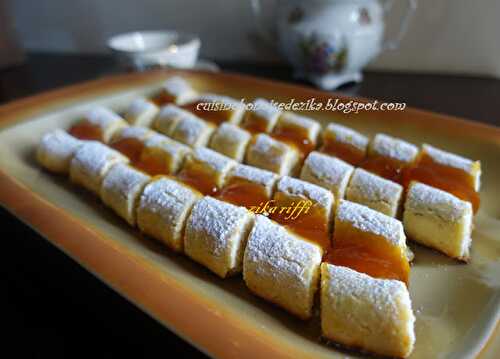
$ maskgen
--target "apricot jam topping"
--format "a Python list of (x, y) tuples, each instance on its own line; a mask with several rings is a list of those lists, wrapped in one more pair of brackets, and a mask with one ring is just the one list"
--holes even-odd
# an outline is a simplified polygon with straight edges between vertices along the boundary
[(389, 244), (386, 239), (377, 235), (360, 231), (354, 228), (336, 228), (334, 233), (332, 246), (328, 250), (323, 260), (335, 265), (344, 266), (377, 278), (392, 279), (396, 279), (402, 281), (408, 285), (410, 267), (406, 256), (400, 248)]
[(325, 142), (321, 150), (321, 152), (331, 155), (343, 160), (348, 163), (352, 165), (357, 166), (365, 159), (365, 151), (361, 150), (358, 148), (350, 144), (333, 141)]
[(286, 143), (294, 147), (298, 150), (301, 155), (301, 159), (304, 159), (309, 153), (315, 149), (315, 143), (308, 139), (307, 135), (299, 133), (295, 130), (285, 128), (275, 129), (275, 131), (270, 135), (275, 139)]
[(177, 179), (197, 190), (204, 195), (209, 195), (216, 196), (219, 190), (217, 184), (213, 178), (212, 174), (207, 172), (207, 171), (203, 166), (196, 163), (192, 163), (188, 166), (184, 166), (177, 176)]
[(465, 171), (455, 168), (437, 163), (429, 156), (424, 153), (417, 161), (414, 165), (404, 170), (402, 177), (402, 183), (405, 188), (409, 186), (411, 181), (417, 181), (448, 192), (463, 200), (471, 203), (475, 214), (479, 208), (480, 204), (479, 193), (474, 188), (474, 184), (470, 176)]
[(297, 215), (299, 209), (295, 209), (295, 213), (292, 212), (292, 208), (296, 206), (299, 208), (301, 200), (290, 201), (289, 198), (283, 198), (280, 193), (277, 193), (273, 202), (272, 205), (278, 207), (275, 212), (270, 214), (270, 218), (283, 225), (293, 232), (305, 238), (306, 239), (319, 245), (326, 251), (330, 246), (330, 240), (329, 225), (325, 213), (325, 209), (317, 205), (312, 205)]
[(241, 126), (252, 134), (269, 132), (268, 131), (268, 124), (267, 120), (251, 112), (247, 112)]
[(167, 104), (171, 103), (175, 103), (175, 98), (167, 93), (167, 92), (163, 90), (151, 98), (151, 101), (160, 107)]
[(227, 183), (219, 192), (217, 198), (239, 206), (244, 206), (250, 209), (252, 206), (258, 206), (262, 203), (269, 201), (270, 199), (267, 195), (263, 187), (255, 183), (239, 178), (232, 178)]
[(403, 170), (407, 167), (407, 164), (387, 157), (374, 155), (367, 158), (361, 162), (360, 167), (368, 171), (395, 182), (400, 183), (402, 182), (402, 174)]
[(73, 136), (79, 139), (84, 140), (89, 140), (102, 141), (102, 132), (99, 126), (94, 125), (84, 120), (77, 123), (70, 128), (68, 132)]
[(141, 154), (144, 148), (143, 142), (135, 138), (125, 138), (116, 141), (110, 144), (110, 147), (120, 152), (129, 158), (131, 164), (135, 166), (139, 162)]
[(141, 153), (137, 162), (135, 166), (140, 169), (144, 172), (152, 176), (161, 175), (166, 175), (170, 174), (169, 165), (168, 160), (165, 155), (162, 151), (154, 148), (149, 147), (145, 147)]

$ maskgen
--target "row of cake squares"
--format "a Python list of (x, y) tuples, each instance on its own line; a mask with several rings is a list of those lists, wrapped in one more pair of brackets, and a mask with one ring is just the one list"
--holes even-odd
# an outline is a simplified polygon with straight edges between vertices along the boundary
[[(208, 121), (218, 124), (224, 121), (239, 125), (252, 133), (269, 133), (273, 138), (282, 140), (299, 150), (299, 154), (306, 154), (320, 144), (321, 151), (335, 156), (353, 165), (362, 167), (383, 177), (401, 183), (406, 189), (413, 179), (447, 191), (464, 200), (471, 202), (476, 213), (479, 206), (480, 163), (435, 148), (424, 144), (421, 151), (414, 145), (403, 140), (380, 134), (370, 140), (362, 134), (344, 126), (331, 123), (321, 131), (319, 123), (313, 119), (288, 112), (282, 112), (267, 100), (261, 99), (255, 100), (252, 108), (245, 112), (243, 104), (227, 96), (209, 95), (193, 96), (196, 92), (183, 78), (173, 77), (166, 82), (161, 92), (170, 94), (167, 98), (179, 104), (188, 103), (183, 106)], [(197, 105), (209, 102), (230, 105), (235, 111), (216, 111), (196, 110)], [(191, 95), (189, 99), (182, 95), (182, 91), (172, 91), (181, 87)], [(323, 135), (318, 139), (320, 131)]]
[[(140, 230), (203, 265), (222, 278), (242, 272), (245, 283), (252, 292), (304, 319), (311, 318), (315, 293), (320, 287), (322, 333), (327, 338), (340, 344), (384, 355), (406, 357), (411, 353), (415, 341), (414, 320), (409, 293), (402, 281), (387, 279), (387, 273), (378, 273), (378, 279), (360, 272), (353, 262), (346, 261), (339, 265), (334, 262), (322, 264), (323, 248), (294, 234), (266, 217), (254, 214), (243, 207), (233, 205), (208, 196), (204, 197), (197, 191), (174, 179), (163, 176), (153, 178), (129, 165), (129, 159), (118, 152), (98, 142), (78, 140), (61, 131), (56, 131), (44, 137), (38, 149), (38, 158), (41, 164), (50, 170), (69, 174), (72, 181), (99, 195), (103, 202), (132, 225), (137, 225)], [(341, 201), (336, 216), (336, 237), (341, 257), (343, 248), (352, 247), (352, 239), (357, 239), (361, 259), (368, 254), (378, 256), (378, 262), (385, 261), (386, 267), (398, 265), (395, 261), (404, 256), (405, 239), (400, 221), (348, 201)], [(367, 251), (374, 243), (378, 243), (373, 251)], [(49, 151), (53, 159), (47, 161)]]
[[(105, 123), (102, 119), (115, 118), (106, 123), (121, 123), (108, 142), (115, 148), (126, 154), (131, 160), (133, 164), (151, 174), (175, 174), (181, 167), (184, 157), (190, 158), (181, 174), (183, 180), (206, 194), (213, 194), (222, 189), (222, 197), (238, 204), (250, 206), (272, 199), (273, 188), (276, 178), (267, 173), (262, 181), (262, 172), (246, 170), (246, 176), (236, 175), (227, 177), (235, 163), (224, 157), (214, 155), (209, 151), (195, 149), (195, 156), (188, 156), (190, 149), (175, 141), (167, 141), (164, 137), (140, 127), (127, 127), (125, 122), (110, 110), (97, 108), (91, 111), (86, 118), (96, 118), (95, 113), (100, 113), (100, 123)], [(306, 158), (300, 174), (300, 178), (329, 190), (333, 195), (330, 201), (334, 203), (343, 198), (365, 205), (393, 217), (397, 216), (401, 213), (403, 193), (403, 187), (397, 183), (371, 173), (361, 168), (355, 169), (344, 161), (319, 152), (311, 152)], [(469, 257), (470, 238), (472, 218), (467, 204), (454, 197), (420, 184), (411, 188), (409, 193), (431, 192), (440, 194), (426, 197), (427, 207), (420, 206), (413, 200), (414, 196), (408, 196), (407, 205), (410, 210), (405, 211), (404, 221), (406, 229), (410, 237), (421, 243), (439, 250), (450, 256), (466, 261)], [(310, 220), (319, 216), (308, 216), (308, 221), (287, 221), (282, 218), (281, 222), (297, 228), (302, 234), (310, 228), (317, 228), (308, 236), (315, 236), (319, 241), (328, 236), (332, 212), (328, 204), (317, 204), (315, 200), (315, 213), (322, 212), (319, 217), (325, 224), (318, 226), (317, 221)], [(248, 148), (247, 155), (250, 159), (247, 163), (261, 168), (273, 161), (273, 143), (278, 141), (264, 134), (259, 134), (257, 138), (267, 138), (263, 141), (258, 140)], [(168, 133), (165, 119), (175, 120), (179, 123), (187, 124), (183, 129), (194, 129), (189, 120), (192, 116), (194, 121), (205, 124), (205, 122), (172, 105), (167, 105), (162, 111), (181, 114), (181, 116), (157, 116), (158, 129)], [(278, 191), (277, 205), (291, 205), (290, 197), (296, 201), (300, 198), (311, 198), (303, 194), (280, 198)], [(322, 233), (318, 233), (317, 227), (323, 227)], [(220, 128), (235, 125), (223, 124)], [(249, 186), (254, 188), (249, 195)], [(430, 197), (439, 199), (431, 202)], [(387, 147), (387, 141), (380, 141)], [(275, 216), (279, 221), (281, 216)], [(79, 129), (80, 125), (73, 127)]]

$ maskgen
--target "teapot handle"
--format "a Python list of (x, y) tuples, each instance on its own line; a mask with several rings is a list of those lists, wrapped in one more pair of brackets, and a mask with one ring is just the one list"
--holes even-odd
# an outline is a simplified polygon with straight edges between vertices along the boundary
[(275, 46), (277, 42), (277, 34), (276, 27), (265, 21), (264, 20), (262, 8), (262, 4), (261, 0), (251, 0), (251, 5), (254, 17), (256, 22), (257, 32), (260, 38), (262, 38), (267, 44), (271, 46)]
[[(407, 0), (407, 6), (406, 13), (402, 17), (399, 30), (397, 35), (392, 39), (385, 41), (382, 46), (382, 50), (393, 50), (398, 47), (401, 40), (405, 34), (408, 28), (410, 18), (411, 18), (417, 7), (417, 0)], [(386, 15), (391, 9), (394, 3), (394, 0), (385, 0), (383, 6), (383, 10)]]

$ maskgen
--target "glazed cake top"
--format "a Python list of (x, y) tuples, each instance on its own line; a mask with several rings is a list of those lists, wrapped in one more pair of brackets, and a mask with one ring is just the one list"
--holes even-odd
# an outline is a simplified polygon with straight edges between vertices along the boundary
[(444, 151), (427, 144), (423, 144), (422, 148), (424, 152), (430, 157), (437, 163), (446, 166), (454, 167), (455, 168), (460, 169), (468, 173), (474, 172), (477, 163), (469, 159), (449, 152)]
[(232, 159), (210, 149), (204, 147), (200, 147), (195, 149), (192, 154), (192, 160), (206, 164), (208, 166), (216, 172), (223, 172), (237, 163)]
[(354, 167), (347, 163), (337, 158), (315, 151), (309, 154), (304, 163), (310, 168), (310, 172), (318, 179), (333, 184), (339, 184), (353, 171)]
[(115, 122), (121, 122), (126, 123), (120, 116), (111, 110), (107, 108), (103, 107), (96, 107), (86, 112), (85, 117), (87, 121), (94, 125), (102, 127), (106, 127), (110, 125)]
[(228, 241), (234, 233), (240, 229), (242, 224), (252, 215), (246, 208), (234, 205), (206, 196), (196, 202), (191, 212), (189, 226), (196, 232), (206, 233), (213, 241), (208, 242), (212, 247), (213, 254), (216, 256), (222, 256), (229, 246)]
[(39, 147), (45, 151), (54, 155), (61, 158), (66, 158), (73, 155), (78, 148), (86, 142), (82, 141), (72, 136), (66, 132), (60, 129), (55, 130), (44, 134), (40, 142)]
[(126, 163), (130, 161), (119, 152), (112, 149), (96, 141), (86, 141), (76, 152), (72, 161), (78, 162), (88, 170), (95, 174), (99, 174), (109, 161), (118, 161)]
[(356, 131), (350, 128), (334, 123), (330, 123), (325, 130), (325, 136), (329, 135), (329, 136), (333, 135), (336, 141), (341, 143), (348, 144), (357, 148), (364, 151), (369, 141), (367, 137)]
[(332, 193), (326, 189), (317, 185), (294, 178), (287, 176), (283, 176), (278, 182), (277, 187), (277, 191), (282, 192), (289, 195), (296, 196), (305, 197), (318, 204), (325, 208), (329, 208), (333, 205), (334, 198)]
[(258, 116), (267, 120), (272, 120), (276, 118), (280, 115), (281, 111), (275, 106), (270, 102), (265, 99), (261, 98), (256, 98), (253, 102), (254, 107), (252, 111), (253, 112)]
[(266, 187), (272, 186), (279, 177), (278, 175), (272, 172), (266, 170), (251, 166), (239, 164), (232, 170), (231, 177), (235, 177), (244, 179), (250, 182), (256, 183)]
[(371, 145), (371, 151), (375, 154), (393, 159), (401, 162), (408, 163), (412, 162), (415, 158), (418, 153), (418, 148), (414, 145), (405, 141), (380, 133), (375, 136)]
[(398, 220), (359, 204), (345, 200), (341, 200), (336, 212), (336, 221), (347, 222), (351, 224), (355, 228), (361, 231), (371, 233), (385, 238), (395, 245), (400, 246), (405, 246), (405, 238), (402, 223)]
[(371, 173), (361, 168), (356, 168), (351, 179), (351, 184), (367, 198), (375, 198), (381, 201), (399, 196), (403, 192), (403, 187), (399, 184)]
[[(267, 262), (272, 268), (272, 273), (282, 273), (288, 276), (293, 275), (294, 279), (298, 279), (303, 286), (308, 286), (309, 282), (303, 272), (307, 272), (311, 265), (321, 262), (323, 252), (320, 246), (295, 235), (288, 231), (282, 226), (262, 215), (256, 215), (254, 225), (249, 236), (247, 247), (245, 253), (245, 260), (256, 263)], [(265, 272), (269, 270), (265, 266), (256, 270)], [(295, 280), (290, 283), (295, 284)]]
[(405, 206), (405, 210), (411, 210), (419, 212), (431, 212), (440, 219), (447, 221), (458, 221), (466, 215), (470, 215), (472, 212), (472, 207), (471, 203), (462, 200), (449, 193), (433, 187), (417, 182), (412, 182), (408, 191)]

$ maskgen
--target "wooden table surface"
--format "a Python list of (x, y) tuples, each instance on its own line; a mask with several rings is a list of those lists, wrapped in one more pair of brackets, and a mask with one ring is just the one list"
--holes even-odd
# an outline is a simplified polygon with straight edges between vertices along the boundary
[[(15, 346), (17, 353), (16, 358), (103, 357), (109, 358), (162, 356), (166, 358), (180, 356), (202, 358), (203, 354), (139, 310), (3, 209), (0, 209), (0, 230), (2, 241), (2, 266), (7, 289), (2, 314), (4, 328), (8, 328), (8, 335), (3, 341), (8, 345)], [(500, 80), (437, 75), (368, 72), (361, 84), (344, 86), (340, 91), (347, 94), (367, 97), (390, 102), (405, 102), (411, 106), (449, 114), (500, 126)], [(25, 65), (0, 70), (0, 103), (59, 87), (103, 76), (117, 71), (113, 60), (106, 56), (39, 54), (29, 54)], [(221, 64), (222, 69), (285, 81), (292, 81), (290, 69), (283, 65)]]

